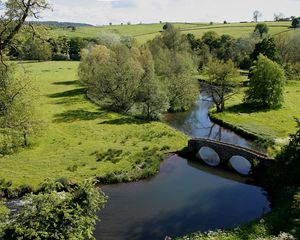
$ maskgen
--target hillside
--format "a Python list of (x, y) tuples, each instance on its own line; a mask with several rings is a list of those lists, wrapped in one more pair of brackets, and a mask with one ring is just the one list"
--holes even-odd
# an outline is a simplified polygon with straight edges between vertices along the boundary
[(50, 21), (31, 21), (31, 23), (36, 24), (44, 25), (52, 27), (58, 27), (62, 28), (73, 27), (91, 27), (94, 25), (83, 23), (67, 22)]
[[(160, 33), (164, 24), (140, 24), (136, 25), (118, 25), (95, 27), (81, 27), (73, 31), (62, 28), (56, 28), (51, 30), (51, 35), (54, 37), (62, 36), (77, 37), (97, 37), (101, 32), (106, 31), (113, 31), (118, 33), (121, 35), (127, 35), (135, 37), (139, 42), (143, 43), (154, 38), (154, 37)], [(174, 23), (175, 27), (180, 29), (184, 33), (191, 33), (200, 38), (205, 32), (210, 31), (214, 31), (220, 34), (228, 34), (234, 37), (239, 37), (246, 36), (253, 32), (255, 27), (256, 23), (243, 23), (221, 24), (217, 24), (211, 25), (207, 23)], [(288, 27), (292, 24), (289, 22), (266, 22), (270, 29), (270, 34), (272, 35), (277, 34), (281, 32), (288, 31), (292, 31)]]

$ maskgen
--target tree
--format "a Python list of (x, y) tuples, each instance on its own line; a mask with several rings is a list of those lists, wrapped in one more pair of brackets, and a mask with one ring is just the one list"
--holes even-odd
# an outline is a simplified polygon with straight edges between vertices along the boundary
[(255, 64), (251, 70), (250, 75), (249, 87), (245, 95), (244, 102), (252, 105), (258, 107), (269, 108), (276, 108), (281, 106), (284, 100), (283, 96), (284, 88), (286, 80), (284, 71), (281, 66), (269, 59), (265, 56), (259, 55), (258, 59)]
[(20, 139), (23, 139), (23, 145), (28, 145), (27, 139), (29, 134), (35, 132), (36, 128), (36, 122), (33, 117), (32, 110), (33, 112), (32, 102), (28, 97), (30, 82), (25, 75), (18, 77), (14, 76), (14, 68), (10, 65), (4, 64), (3, 53), (10, 45), (20, 31), (24, 28), (26, 19), (29, 17), (33, 17), (37, 18), (40, 11), (44, 10), (48, 8), (48, 4), (46, 0), (7, 0), (6, 2), (0, 1), (2, 15), (0, 17), (0, 26), (1, 30), (0, 35), (0, 53), (1, 57), (0, 72), (0, 141), (1, 143), (0, 150), (5, 152), (20, 145)]
[(163, 27), (163, 30), (168, 30), (174, 27), (173, 26), (171, 23), (165, 23)]
[(88, 87), (89, 91), (97, 100), (101, 101), (101, 104), (115, 111), (120, 112), (127, 113), (134, 104), (139, 85), (144, 74), (144, 70), (138, 59), (140, 54), (138, 49), (134, 48), (130, 49), (124, 45), (115, 45), (110, 49), (104, 46), (95, 46), (88, 49), (83, 52), (82, 61), (79, 67), (79, 75), (82, 82)]
[(151, 53), (148, 48), (144, 47), (140, 50), (141, 52), (140, 61), (143, 67), (144, 71), (144, 75), (142, 78), (137, 96), (137, 100), (138, 104), (141, 109), (141, 116), (149, 120), (155, 120), (160, 119), (162, 114), (168, 111), (169, 107), (169, 100), (166, 94), (158, 80), (155, 74), (154, 65), (153, 59)]
[(264, 23), (260, 23), (256, 25), (254, 32), (259, 34), (260, 38), (263, 38), (264, 35), (268, 34), (269, 30), (269, 27)]
[(58, 60), (56, 61), (65, 60), (69, 60), (69, 40), (68, 38), (64, 36), (61, 36), (57, 38), (52, 38), (48, 39), (49, 45), (50, 43), (52, 54), (52, 60)]
[(258, 22), (258, 18), (262, 16), (262, 12), (261, 14), (258, 10), (255, 10), (253, 13), (253, 18), (255, 22)]
[(296, 28), (300, 27), (300, 17), (296, 18), (295, 17), (292, 21), (292, 28)]
[(216, 32), (212, 31), (209, 31), (205, 33), (204, 34), (202, 37), (202, 42), (206, 44), (208, 46), (209, 46), (211, 52), (215, 49), (219, 47), (220, 42), (219, 41), (219, 36)]
[(190, 53), (191, 49), (190, 45), (186, 36), (181, 35), (178, 29), (170, 28), (152, 40), (149, 44), (149, 48), (151, 51), (154, 61), (155, 67), (155, 71), (167, 91), (170, 104), (169, 111), (183, 111), (189, 109), (194, 103), (199, 92), (198, 93), (197, 83), (193, 77), (193, 75), (197, 72), (196, 65)]
[(236, 80), (236, 78), (239, 74), (237, 69), (235, 68), (234, 63), (230, 60), (226, 62), (214, 59), (206, 66), (206, 72), (209, 78), (208, 82), (209, 84), (209, 94), (216, 106), (217, 112), (222, 112), (225, 108), (225, 102), (235, 94), (237, 93), (238, 87)]
[(189, 54), (185, 53), (179, 53), (169, 55), (172, 59), (168, 60), (172, 62), (169, 75), (164, 76), (163, 81), (164, 82), (168, 92), (168, 97), (170, 101), (170, 112), (176, 112), (185, 111), (191, 108), (195, 101), (199, 93), (197, 82), (195, 81), (193, 77), (196, 72), (195, 64)]
[(42, 61), (51, 60), (52, 56), (52, 51), (51, 46), (49, 43), (42, 39), (31, 39), (31, 38), (26, 41), (24, 46), (23, 49), (23, 55), (24, 55), (23, 59), (30, 60), (37, 60)]
[(300, 32), (296, 31), (294, 31), (287, 34), (281, 34), (277, 36), (275, 40), (276, 48), (277, 48), (280, 62), (284, 65), (289, 65), (289, 64), (293, 65), (299, 63), (300, 61)]
[(80, 60), (81, 56), (81, 50), (84, 46), (84, 42), (82, 38), (76, 37), (72, 38), (71, 38), (69, 42), (69, 53), (70, 59), (75, 60)]
[(21, 74), (17, 77), (13, 75), (14, 71), (14, 67), (11, 65), (6, 66), (2, 65), (2, 69), (0, 69), (0, 130), (1, 134), (0, 139), (0, 152), (5, 153), (9, 152), (20, 146), (28, 146), (28, 138), (39, 131), (40, 127), (40, 121), (36, 117), (34, 110), (33, 103), (36, 96), (34, 92), (30, 78), (26, 73)]
[(221, 36), (218, 41), (219, 42), (218, 46), (219, 44), (218, 48), (213, 51), (217, 57), (217, 58), (222, 60), (226, 62), (227, 61), (234, 58), (234, 51), (235, 39), (229, 35), (224, 34), (224, 35)]
[(1, 9), (3, 13), (0, 17), (0, 30), (1, 28), (0, 37), (0, 52), (2, 57), (3, 50), (9, 46), (16, 35), (21, 29), (24, 25), (27, 18), (30, 17), (38, 18), (40, 12), (50, 7), (46, 0), (8, 0), (4, 2), (0, 0)]
[[(285, 146), (282, 150), (276, 157), (276, 162), (272, 168), (270, 169), (272, 174), (271, 178), (273, 182), (274, 187), (282, 188), (284, 186), (292, 186), (298, 188), (300, 187), (300, 178), (299, 173), (300, 163), (299, 158), (300, 160), (300, 129), (298, 129), (296, 133), (291, 135), (289, 144)], [(300, 127), (298, 119), (297, 121), (298, 128)]]
[(278, 54), (274, 38), (268, 37), (270, 38), (265, 38), (260, 42), (255, 45), (255, 48), (253, 52), (250, 56), (252, 60), (253, 61), (257, 60), (258, 56), (261, 54), (268, 57), (270, 59), (274, 61), (278, 59)]
[(257, 44), (257, 39), (256, 39), (252, 37), (243, 37), (236, 40), (234, 46), (234, 61), (238, 64), (241, 69), (246, 69), (248, 70), (252, 65), (252, 61), (250, 58), (250, 56), (253, 52), (255, 48), (256, 42)]
[(93, 186), (92, 181), (85, 181), (73, 189), (69, 189), (66, 191), (47, 187), (48, 191), (41, 192), (37, 195), (31, 194), (25, 198), (25, 204), (18, 214), (14, 217), (12, 221), (6, 223), (3, 239), (9, 240), (22, 239), (77, 239), (81, 240), (88, 239), (95, 239), (93, 236), (94, 226), (97, 220), (96, 212), (102, 209), (106, 202), (106, 198), (103, 192)]
[(279, 21), (284, 18), (284, 14), (282, 13), (280, 13), (276, 14), (275, 12), (274, 17), (274, 21)]

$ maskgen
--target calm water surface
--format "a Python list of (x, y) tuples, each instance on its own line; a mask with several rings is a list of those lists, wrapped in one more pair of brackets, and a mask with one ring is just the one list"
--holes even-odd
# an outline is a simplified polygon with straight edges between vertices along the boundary
[[(200, 230), (204, 231), (228, 227), (247, 222), (259, 217), (270, 210), (266, 194), (262, 188), (247, 183), (249, 179), (234, 173), (208, 167), (202, 163), (187, 160), (174, 155), (165, 159), (161, 166), (161, 170), (159, 174), (148, 180), (139, 182), (104, 186), (103, 190), (110, 197), (106, 207), (99, 215), (102, 220), (96, 227), (95, 235), (96, 239), (111, 240), (148, 240), (163, 239), (167, 236), (175, 237)], [(207, 115), (208, 110), (211, 105), (206, 99), (205, 93), (201, 95), (192, 111), (185, 113), (167, 115), (166, 120), (169, 124), (192, 137), (207, 137), (248, 147), (256, 148), (254, 145), (232, 132), (222, 128), (210, 121)]]

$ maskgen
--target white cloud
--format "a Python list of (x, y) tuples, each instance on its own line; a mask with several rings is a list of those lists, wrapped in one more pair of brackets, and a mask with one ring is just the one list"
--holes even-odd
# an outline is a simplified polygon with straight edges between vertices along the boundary
[(95, 24), (108, 24), (109, 22), (118, 23), (130, 21), (134, 23), (143, 22), (173, 21), (190, 22), (207, 22), (212, 21), (217, 22), (221, 22), (225, 20), (230, 21), (236, 21), (251, 20), (253, 11), (257, 9), (263, 13), (261, 20), (272, 20), (274, 13), (283, 13), (287, 16), (295, 15), (299, 15), (300, 9), (300, 0), (291, 0), (287, 1), (281, 0), (251, 0), (247, 1), (243, 0), (156, 0), (52, 0), (54, 11), (44, 15), (45, 20), (71, 21), (80, 22), (85, 22)]

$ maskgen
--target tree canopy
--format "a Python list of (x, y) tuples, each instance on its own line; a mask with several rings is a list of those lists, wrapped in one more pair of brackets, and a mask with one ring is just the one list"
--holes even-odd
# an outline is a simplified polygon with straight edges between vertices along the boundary
[(227, 62), (222, 62), (224, 61), (214, 59), (206, 66), (206, 71), (209, 77), (209, 92), (210, 96), (215, 104), (218, 112), (224, 111), (225, 107), (225, 101), (231, 97), (236, 94), (237, 86), (236, 78), (238, 75), (238, 71), (235, 67), (233, 62), (230, 60)]
[(250, 76), (249, 87), (246, 93), (244, 101), (258, 107), (269, 108), (275, 108), (280, 107), (284, 99), (283, 98), (284, 87), (286, 82), (286, 79), (284, 71), (281, 66), (269, 59), (265, 56), (259, 55), (258, 59), (251, 70)]
[(263, 38), (264, 35), (268, 34), (269, 30), (269, 26), (268, 28), (267, 24), (263, 23), (260, 23), (256, 25), (254, 32), (259, 34), (260, 38)]
[(0, 17), (0, 27), (1, 31), (0, 36), (0, 52), (2, 53), (4, 49), (8, 47), (12, 42), (17, 33), (24, 27), (26, 19), (30, 17), (38, 18), (41, 11), (42, 11), (50, 7), (47, 0), (8, 0), (6, 1), (0, 1), (1, 8), (3, 13)]

